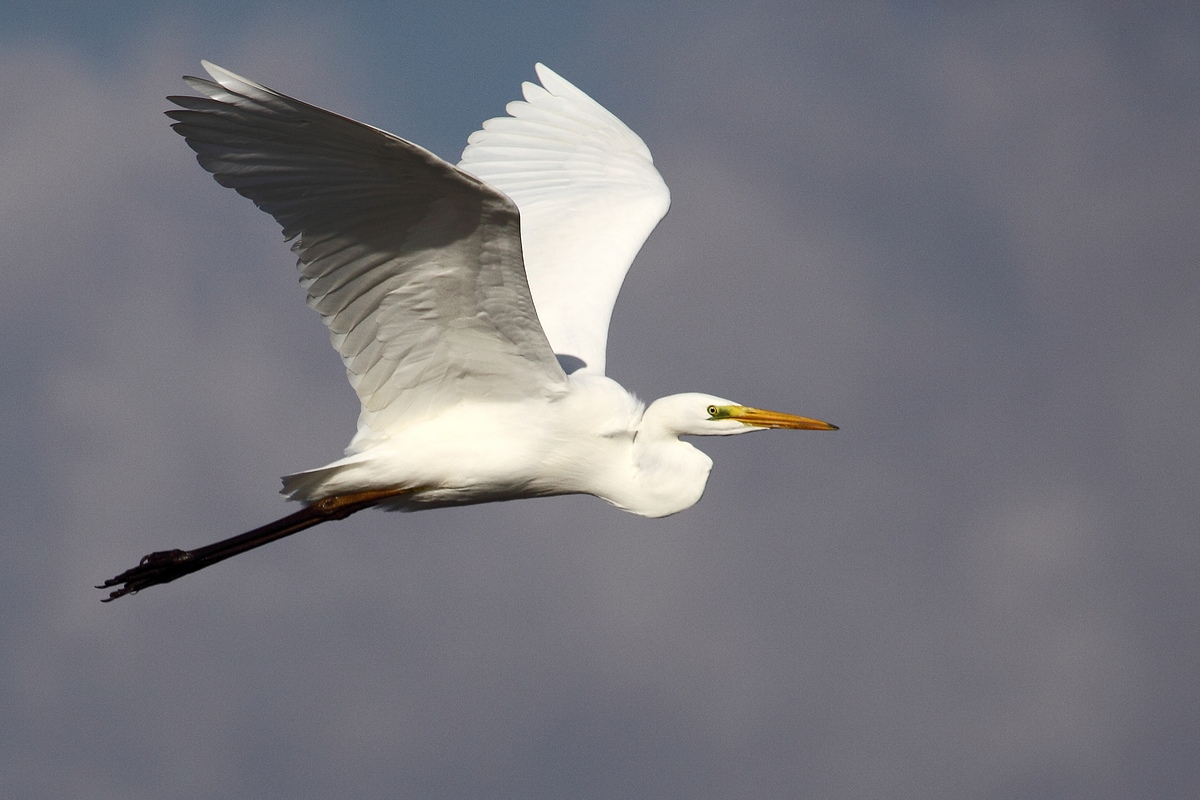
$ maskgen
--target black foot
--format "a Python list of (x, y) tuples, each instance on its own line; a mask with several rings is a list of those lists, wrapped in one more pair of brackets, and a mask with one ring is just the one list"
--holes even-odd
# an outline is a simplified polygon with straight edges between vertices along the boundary
[(109, 602), (115, 599), (151, 586), (168, 582), (201, 568), (204, 564), (196, 564), (190, 551), (176, 549), (154, 552), (142, 558), (137, 566), (125, 571), (113, 578), (107, 580), (96, 588), (107, 588), (124, 584), (110, 593), (102, 602)]
[(408, 489), (389, 489), (368, 491), (324, 499), (280, 519), (239, 535), (191, 550), (158, 551), (145, 556), (138, 565), (106, 581), (95, 588), (104, 589), (117, 586), (103, 602), (108, 602), (148, 587), (169, 582), (239, 554), (301, 531), (326, 521), (342, 519), (358, 511), (375, 505), (384, 500), (406, 493)]

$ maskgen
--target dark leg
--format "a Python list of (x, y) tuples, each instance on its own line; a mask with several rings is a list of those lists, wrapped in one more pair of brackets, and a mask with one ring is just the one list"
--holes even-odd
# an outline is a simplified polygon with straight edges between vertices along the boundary
[(180, 550), (158, 551), (143, 557), (139, 564), (96, 587), (102, 589), (117, 586), (102, 602), (106, 602), (157, 584), (166, 583), (234, 556), (304, 530), (324, 522), (342, 519), (358, 511), (375, 505), (405, 491), (385, 490), (342, 495), (319, 501), (283, 518), (247, 532), (194, 550)]

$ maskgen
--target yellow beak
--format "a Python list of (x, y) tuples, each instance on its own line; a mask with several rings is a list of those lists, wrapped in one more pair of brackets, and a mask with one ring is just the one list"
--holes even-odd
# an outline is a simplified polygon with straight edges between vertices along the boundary
[(739, 421), (747, 425), (755, 427), (778, 429), (819, 430), (838, 430), (838, 426), (819, 420), (780, 412), (741, 406), (728, 407), (728, 417)]

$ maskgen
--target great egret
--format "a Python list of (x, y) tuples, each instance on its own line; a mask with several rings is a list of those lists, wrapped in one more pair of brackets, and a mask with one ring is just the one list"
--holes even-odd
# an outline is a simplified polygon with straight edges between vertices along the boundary
[(820, 420), (753, 408), (711, 395), (690, 393), (664, 397), (646, 406), (604, 374), (608, 323), (621, 283), (638, 249), (669, 208), (669, 194), (643, 141), (612, 114), (546, 66), (535, 66), (541, 84), (523, 83), (523, 97), (472, 135), (457, 167), (392, 134), (291, 98), (204, 61), (211, 79), (184, 78), (201, 96), (170, 97), (179, 108), (167, 112), (205, 170), (276, 218), (294, 249), (310, 306), (320, 313), (362, 404), (357, 429), (344, 457), (325, 466), (283, 477), (283, 492), (305, 507), (263, 527), (195, 550), (157, 551), (97, 588), (113, 588), (106, 601), (185, 575), (263, 544), (369, 507), (406, 510), (573, 493), (589, 493), (636, 514), (655, 518), (679, 512), (699, 501), (713, 462), (681, 435), (728, 435), (769, 428), (835, 430)]

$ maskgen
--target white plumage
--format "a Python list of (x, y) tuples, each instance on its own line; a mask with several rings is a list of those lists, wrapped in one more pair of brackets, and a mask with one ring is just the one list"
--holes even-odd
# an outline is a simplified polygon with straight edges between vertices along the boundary
[(535, 67), (542, 85), (523, 83), (524, 101), (514, 101), (505, 108), (510, 116), (490, 119), (470, 139), (458, 166), (508, 195), (519, 206), (525, 269), (541, 325), (552, 347), (570, 366), (604, 375), (608, 323), (624, 277), (642, 244), (669, 209), (670, 195), (644, 142), (615, 116), (541, 63)]
[(306, 507), (284, 519), (202, 549), (153, 552), (138, 566), (106, 582), (112, 598), (192, 572), (254, 547), (369, 506), (408, 509), (570, 493), (590, 493), (637, 514), (662, 517), (693, 505), (702, 495), (713, 462), (679, 436), (736, 434), (762, 428), (835, 429), (826, 422), (747, 407), (703, 393), (672, 395), (645, 406), (604, 374), (609, 315), (636, 252), (669, 208), (669, 194), (642, 139), (590, 97), (540, 63), (536, 68), (541, 84), (524, 83), (522, 100), (471, 136), (458, 167), (392, 134), (295, 100), (204, 61), (211, 79), (185, 79), (201, 95), (169, 98), (181, 108), (168, 112), (205, 169), (273, 216), (293, 243), (309, 305), (320, 313), (362, 404), (357, 432), (344, 457), (324, 467), (284, 477), (284, 491)]

